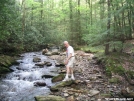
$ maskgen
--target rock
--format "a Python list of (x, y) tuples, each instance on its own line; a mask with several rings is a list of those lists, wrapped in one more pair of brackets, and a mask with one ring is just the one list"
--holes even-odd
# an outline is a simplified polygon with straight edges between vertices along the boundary
[(33, 62), (41, 62), (41, 59), (37, 57), (35, 57), (34, 59), (33, 57)]
[(75, 101), (74, 96), (71, 96), (67, 98), (66, 101)]
[(127, 98), (134, 98), (134, 92), (127, 92), (127, 90), (123, 89), (122, 88), (121, 93), (122, 95)]
[(94, 96), (100, 93), (100, 91), (94, 90), (90, 90), (89, 92), (89, 96)]
[(63, 80), (65, 76), (64, 74), (60, 74), (52, 78), (52, 82), (58, 82)]
[(58, 71), (61, 75), (62, 74), (66, 73), (66, 69), (61, 69)]
[(119, 83), (120, 82), (118, 78), (114, 77), (113, 76), (110, 80), (109, 78), (109, 82), (112, 83)]
[(66, 99), (59, 96), (50, 95), (46, 96), (36, 96), (35, 99), (37, 101), (66, 101), (64, 100)]
[(34, 64), (37, 66), (41, 66), (41, 67), (45, 65), (45, 63), (38, 63)]
[(52, 63), (50, 62), (45, 62), (45, 65), (48, 66), (52, 66)]
[(55, 63), (55, 66), (58, 67), (65, 66), (64, 63)]
[(63, 87), (72, 85), (72, 84), (75, 82), (71, 80), (69, 81), (62, 82), (56, 85), (51, 87), (50, 90), (53, 91), (59, 91), (59, 89)]
[(42, 78), (45, 78), (43, 77), (48, 78), (53, 78), (55, 76), (51, 75), (43, 75)]
[(64, 97), (68, 97), (70, 95), (68, 93), (64, 93)]
[(48, 52), (48, 49), (43, 49), (42, 52), (43, 56), (44, 55)]
[(44, 82), (34, 82), (34, 86), (46, 86), (46, 83)]
[(52, 54), (51, 52), (48, 52), (44, 55), (49, 56), (53, 55)]
[(59, 55), (61, 53), (57, 52), (53, 52), (50, 54), (55, 55)]

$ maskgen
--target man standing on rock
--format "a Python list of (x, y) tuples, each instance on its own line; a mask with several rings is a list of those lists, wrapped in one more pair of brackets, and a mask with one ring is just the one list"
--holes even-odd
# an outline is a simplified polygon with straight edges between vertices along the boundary
[(67, 41), (64, 41), (64, 45), (66, 48), (66, 55), (67, 57), (64, 63), (65, 63), (66, 67), (66, 75), (64, 80), (62, 81), (68, 81), (69, 80), (69, 76), (68, 78), (69, 74), (71, 74), (71, 80), (75, 80), (73, 73), (73, 67), (75, 59), (74, 54), (74, 50), (72, 46), (71, 47)]

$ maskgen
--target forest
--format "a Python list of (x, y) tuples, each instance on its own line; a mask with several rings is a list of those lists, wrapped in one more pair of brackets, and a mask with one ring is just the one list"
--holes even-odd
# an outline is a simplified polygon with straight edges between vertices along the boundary
[(133, 39), (134, 21), (134, 0), (9, 0), (2, 0), (0, 4), (0, 11), (1, 9), (0, 16), (0, 43), (2, 47), (0, 47), (0, 52), (2, 53), (7, 51), (36, 50), (41, 46), (48, 44), (58, 44), (56, 45), (62, 44), (63, 40), (68, 40), (71, 44), (77, 46), (84, 45), (99, 46), (104, 47), (105, 53), (108, 54), (112, 50), (122, 51), (127, 46), (125, 42), (129, 40)]
[[(134, 87), (133, 89), (134, 81), (134, 25), (134, 0), (1, 0), (0, 3), (0, 66), (0, 77), (3, 78), (2, 75), (10, 72), (15, 70), (8, 68), (14, 64), (18, 64), (15, 60), (23, 56), (19, 54), (30, 52), (36, 52), (46, 48), (57, 46), (63, 49), (63, 41), (68, 41), (74, 48), (77, 54), (77, 60), (76, 64), (84, 76), (87, 71), (86, 65), (90, 67), (90, 71), (88, 75), (92, 72), (96, 74), (99, 79), (104, 77), (99, 77), (97, 73), (94, 69), (96, 65), (98, 70), (107, 77), (107, 84), (106, 86), (112, 86), (108, 83), (115, 83), (114, 88), (116, 86), (121, 88), (121, 95), (124, 95), (125, 98), (134, 98)], [(109, 93), (108, 97), (117, 97), (110, 91), (104, 91), (99, 90), (99, 97), (91, 101), (102, 101), (100, 100), (95, 100), (102, 97), (102, 96), (106, 98)], [(132, 90), (131, 93), (125, 89), (129, 87), (131, 85), (129, 89)], [(89, 101), (87, 96), (87, 100), (81, 100), (81, 99), (75, 101)], [(36, 53), (28, 53), (33, 55), (39, 55)], [(52, 57), (50, 55), (50, 59), (57, 59)], [(79, 90), (75, 90), (72, 92), (79, 92)], [(83, 63), (82, 65), (78, 65), (77, 63)], [(92, 82), (95, 78), (90, 78)], [(73, 98), (77, 100), (77, 95)], [(81, 93), (86, 91), (80, 90)], [(35, 101), (33, 100), (25, 100), (26, 101)], [(0, 86), (2, 84), (0, 78)], [(101, 83), (105, 86), (105, 82)], [(7, 99), (3, 101), (11, 101)], [(37, 96), (37, 101), (40, 101)], [(66, 100), (69, 101), (74, 101), (76, 100)], [(19, 68), (15, 67), (19, 70), (22, 70)], [(43, 65), (41, 64), (34, 64), (37, 65)], [(85, 89), (80, 86), (79, 88)], [(101, 94), (105, 92), (107, 94)], [(25, 101), (23, 100), (17, 100), (19, 101)], [(95, 85), (94, 87), (98, 89)], [(0, 97), (2, 96), (0, 92)], [(80, 97), (83, 99), (85, 97)], [(86, 78), (85, 82), (87, 83)], [(83, 58), (79, 57), (83, 56)], [(26, 57), (30, 59), (32, 58)], [(86, 61), (84, 62), (84, 58)], [(24, 62), (24, 61), (19, 64)], [(91, 76), (86, 76), (87, 77)]]

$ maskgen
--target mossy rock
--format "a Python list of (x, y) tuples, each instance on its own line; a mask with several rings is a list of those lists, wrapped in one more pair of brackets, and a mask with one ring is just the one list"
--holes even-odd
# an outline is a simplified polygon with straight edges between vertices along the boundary
[(62, 82), (56, 85), (51, 87), (50, 90), (53, 91), (59, 91), (59, 89), (63, 87), (72, 85), (74, 82), (75, 81), (72, 80), (68, 81)]
[(6, 55), (2, 55), (1, 57), (0, 55), (0, 66), (8, 67), (15, 63), (16, 62), (14, 58)]
[(102, 97), (106, 98), (110, 98), (111, 96), (111, 94), (101, 94)]
[(66, 99), (59, 96), (50, 95), (46, 96), (36, 96), (35, 99), (37, 101), (66, 101), (64, 100)]
[(56, 76), (55, 76), (52, 78), (52, 82), (57, 82), (62, 81), (65, 77), (65, 75), (64, 74), (60, 74)]
[(110, 81), (108, 82), (113, 83), (119, 83), (120, 81), (118, 78), (114, 77), (108, 80)]

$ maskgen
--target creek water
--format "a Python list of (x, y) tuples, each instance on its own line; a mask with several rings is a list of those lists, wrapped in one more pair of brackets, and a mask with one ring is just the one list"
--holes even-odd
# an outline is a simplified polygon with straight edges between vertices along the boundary
[[(15, 71), (2, 76), (0, 80), (0, 101), (35, 101), (34, 97), (38, 95), (49, 95), (51, 91), (50, 92), (49, 86), (55, 85), (51, 82), (51, 78), (42, 78), (43, 75), (55, 75), (59, 74), (57, 72), (58, 68), (56, 67), (55, 66), (55, 61), (50, 59), (46, 56), (42, 55), (42, 53), (40, 52), (29, 52), (31, 53), (26, 53), (22, 54), (20, 58), (17, 60), (19, 63), (18, 65), (14, 65), (9, 67)], [(52, 66), (46, 67), (48, 66), (45, 66), (41, 68), (37, 66), (34, 65), (37, 63), (33, 62), (33, 58), (37, 57), (41, 59), (41, 62), (48, 61), (52, 63)], [(45, 82), (47, 86), (41, 87), (36, 87), (34, 86), (34, 82), (38, 82), (36, 81), (41, 82)]]

